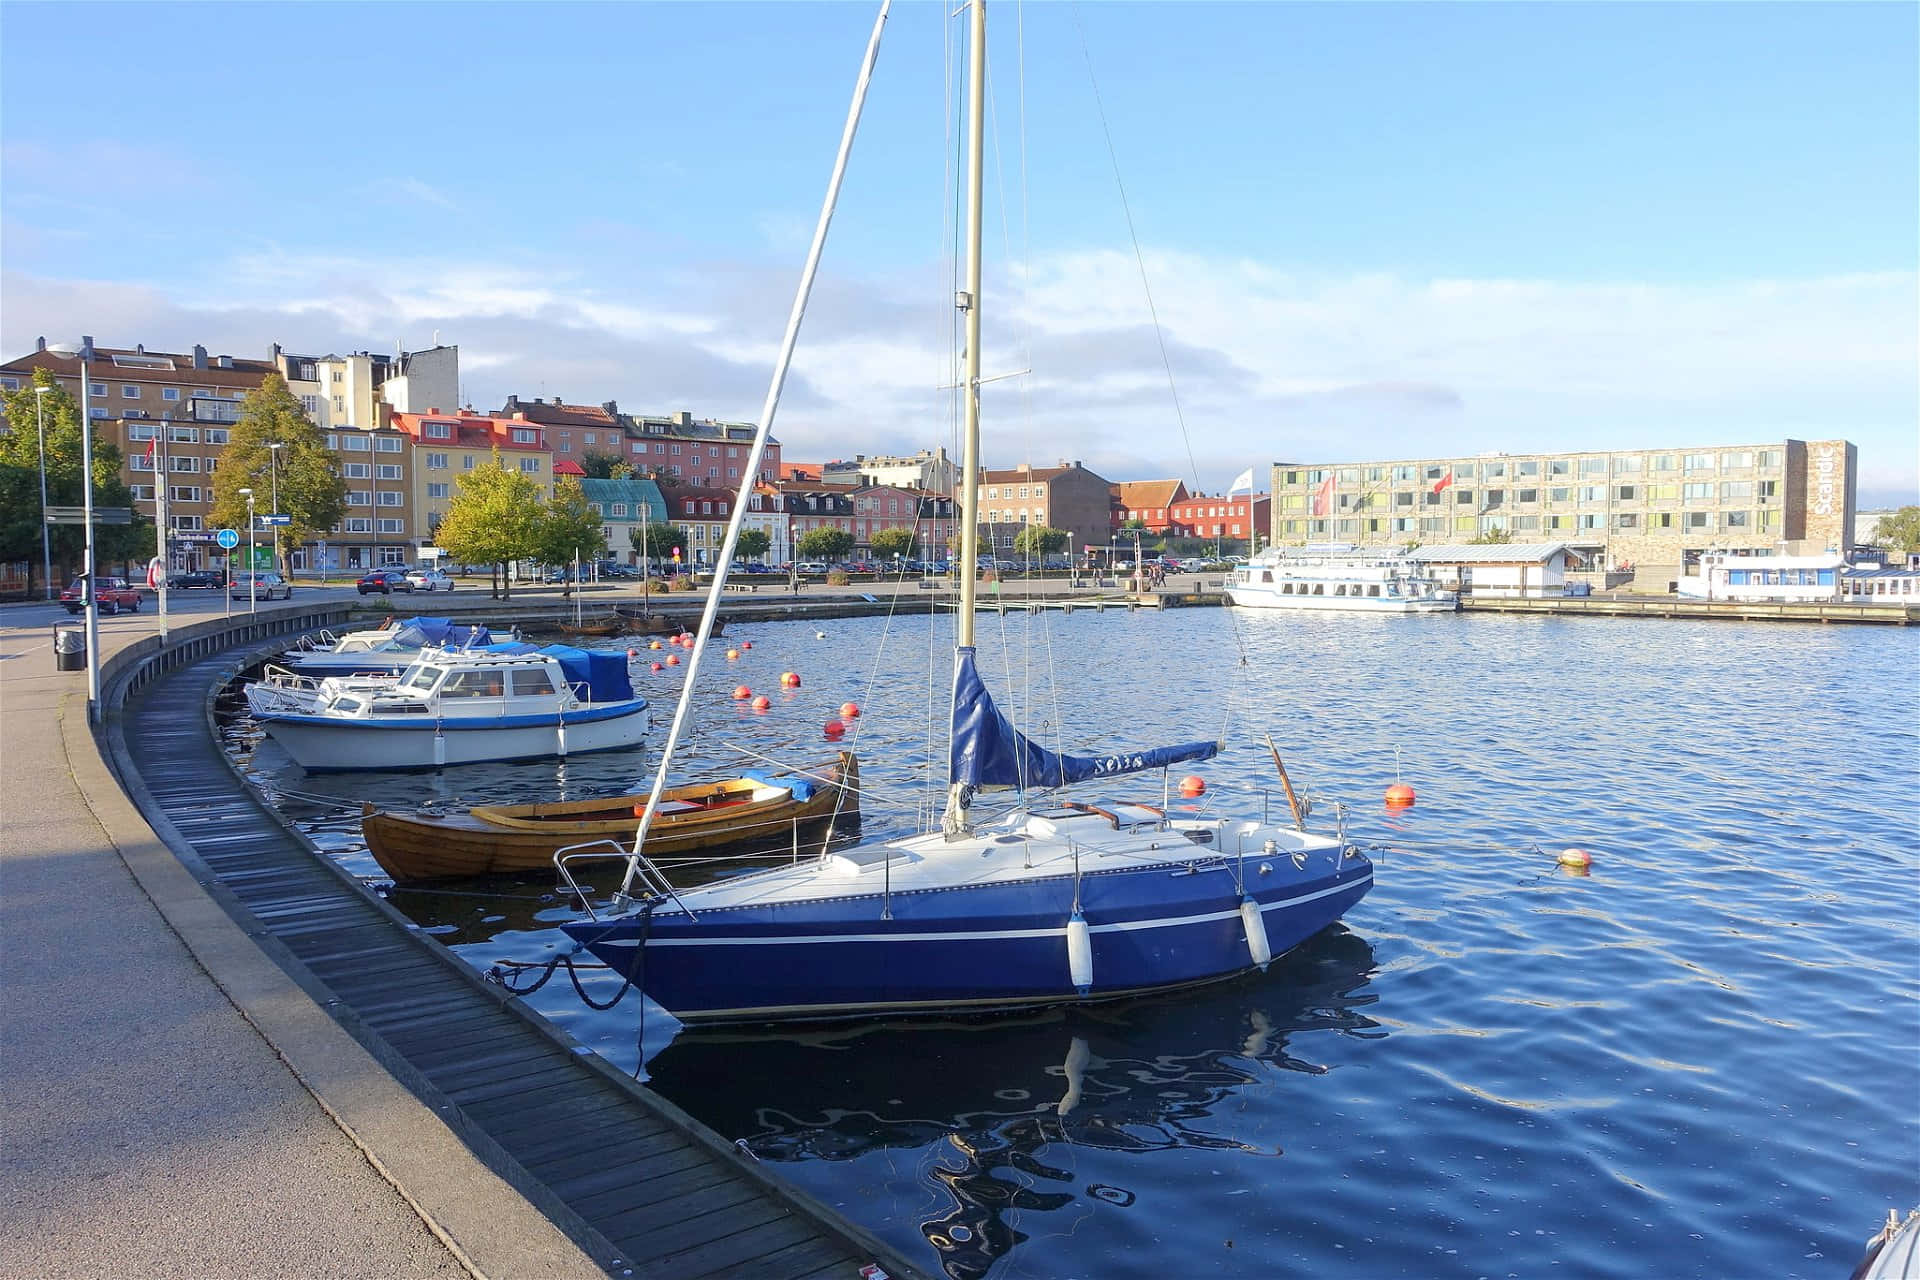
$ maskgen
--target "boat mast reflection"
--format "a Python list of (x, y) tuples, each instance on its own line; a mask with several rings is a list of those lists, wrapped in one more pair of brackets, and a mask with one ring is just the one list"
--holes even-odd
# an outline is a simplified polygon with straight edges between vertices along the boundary
[(1329, 1069), (1306, 1055), (1300, 1033), (1327, 1031), (1365, 1037), (1386, 1034), (1364, 1011), (1379, 998), (1369, 989), (1375, 958), (1369, 942), (1337, 926), (1273, 963), (1267, 973), (1152, 999), (976, 1019), (922, 1019), (797, 1031), (687, 1030), (647, 1063), (653, 1088), (765, 1161), (852, 1160), (880, 1150), (920, 1152), (919, 1232), (953, 1280), (976, 1280), (1027, 1237), (1017, 1223), (1093, 1200), (1124, 1208), (1135, 1198), (1126, 1187), (1087, 1182), (1062, 1162), (1071, 1146), (1127, 1155), (1178, 1148), (1209, 1148), (1278, 1157), (1280, 1149), (1253, 1147), (1216, 1129), (1211, 1117), (1245, 1087), (1273, 1083), (1275, 1070), (1320, 1075)]

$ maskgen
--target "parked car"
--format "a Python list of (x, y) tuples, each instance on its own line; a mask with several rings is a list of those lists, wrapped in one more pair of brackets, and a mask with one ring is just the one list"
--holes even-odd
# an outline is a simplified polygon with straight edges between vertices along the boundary
[(437, 569), (415, 569), (404, 574), (409, 589), (429, 592), (442, 590), (450, 592), (454, 589), (454, 580), (447, 574)]
[(168, 589), (219, 588), (226, 586), (226, 575), (222, 570), (184, 571), (170, 575), (167, 580)]
[(362, 576), (358, 581), (357, 586), (359, 594), (364, 595), (376, 592), (387, 594), (397, 591), (412, 592), (414, 588), (408, 577), (406, 571), (398, 569), (382, 569), (372, 571)]
[(635, 566), (620, 564), (613, 564), (602, 568), (601, 572), (602, 576), (619, 579), (638, 579), (641, 575), (641, 571)]
[(826, 574), (829, 568), (825, 562), (813, 561), (798, 562), (794, 567), (799, 574)]
[[(95, 577), (94, 598), (101, 613), (107, 615), (117, 614), (122, 608), (136, 613), (140, 607), (140, 597), (124, 577)], [(85, 579), (75, 579), (72, 584), (61, 592), (60, 602), (70, 615), (78, 615), (86, 608)]]
[(242, 571), (232, 575), (230, 583), (230, 597), (237, 600), (271, 600), (275, 598), (291, 599), (292, 584), (280, 574), (270, 571)]

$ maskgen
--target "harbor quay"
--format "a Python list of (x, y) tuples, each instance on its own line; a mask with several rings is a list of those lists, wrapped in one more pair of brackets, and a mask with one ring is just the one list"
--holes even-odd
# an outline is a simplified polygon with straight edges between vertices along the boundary
[[(0, 1213), (0, 1275), (48, 1277), (118, 1274), (365, 1277), (721, 1275), (916, 1274), (913, 1269), (719, 1140), (480, 982), (343, 875), (326, 868), (221, 762), (202, 715), (222, 671), (321, 621), (343, 622), (349, 610), (317, 591), (256, 615), (205, 596), (170, 611), (167, 642), (153, 613), (102, 619), (98, 653), (105, 724), (89, 724), (88, 673), (56, 660), (46, 605), (0, 608), (0, 751), (16, 803), (0, 833), (0, 921), (16, 953), (0, 991), (9, 1032), (0, 1051), (0, 1152), (8, 1193)], [(590, 1222), (570, 1206), (591, 1194), (620, 1201)], [(376, 985), (411, 959), (415, 970), (400, 995)], [(587, 1136), (627, 1145), (609, 1162)], [(651, 1257), (623, 1244), (650, 1240)], [(627, 1197), (636, 1182), (656, 1198)]]

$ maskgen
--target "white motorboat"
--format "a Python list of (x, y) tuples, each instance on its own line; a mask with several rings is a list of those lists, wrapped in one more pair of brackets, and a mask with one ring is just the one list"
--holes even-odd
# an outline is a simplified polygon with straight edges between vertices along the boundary
[(317, 677), (374, 673), (398, 673), (414, 662), (427, 647), (468, 649), (494, 644), (492, 633), (484, 625), (460, 623), (445, 617), (417, 617), (389, 620), (384, 626), (351, 631), (337, 636), (326, 630), (303, 636), (295, 647), (282, 654), (278, 662), (296, 673)]
[(1399, 551), (1365, 550), (1345, 543), (1298, 548), (1268, 548), (1234, 571), (1224, 587), (1231, 603), (1240, 607), (1318, 611), (1331, 610), (1393, 613), (1444, 613), (1458, 610), (1458, 594), (1443, 587), (1419, 561)]
[(530, 646), (500, 646), (486, 650), (426, 649), (402, 674), (314, 677), (275, 668), (244, 689), (254, 720), (304, 768), (316, 771), (396, 769), (571, 755), (632, 746), (648, 731), (647, 702), (633, 693), (624, 655), (555, 645), (536, 650)]

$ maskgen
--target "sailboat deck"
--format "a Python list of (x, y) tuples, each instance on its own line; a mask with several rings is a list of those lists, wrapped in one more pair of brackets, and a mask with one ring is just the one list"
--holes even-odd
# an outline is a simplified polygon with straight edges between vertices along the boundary
[(223, 650), (159, 674), (132, 696), (108, 730), (116, 773), (157, 833), (262, 949), (451, 1128), (479, 1158), (530, 1200), (613, 1275), (849, 1277), (870, 1261), (899, 1277), (920, 1274), (902, 1258), (804, 1193), (760, 1169), (724, 1139), (612, 1068), (500, 988), (489, 985), (376, 896), (317, 852), (259, 799), (229, 766), (206, 721), (210, 694), (246, 660), (238, 650)]

